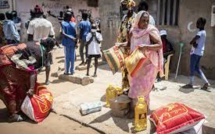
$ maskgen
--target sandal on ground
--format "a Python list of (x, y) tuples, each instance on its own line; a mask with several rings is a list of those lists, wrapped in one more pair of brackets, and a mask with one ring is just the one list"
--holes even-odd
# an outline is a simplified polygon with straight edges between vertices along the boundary
[(46, 81), (45, 84), (45, 85), (49, 85), (50, 83), (50, 81)]
[(129, 91), (130, 90), (125, 90), (127, 91), (123, 91), (124, 96), (125, 95), (128, 95)]
[(64, 73), (64, 75), (71, 75), (68, 73)]
[(134, 119), (134, 112), (128, 112), (127, 117), (127, 119)]
[(8, 120), (10, 122), (17, 122), (24, 121), (24, 119), (21, 115), (17, 114), (14, 114), (10, 116)]
[(206, 83), (203, 85), (204, 86), (200, 88), (203, 90), (208, 90), (208, 89), (210, 86), (210, 84)]
[(93, 77), (97, 77), (96, 73), (95, 75), (94, 73)]
[(182, 86), (182, 88), (186, 89), (193, 88), (193, 85), (189, 84), (185, 84), (187, 85)]

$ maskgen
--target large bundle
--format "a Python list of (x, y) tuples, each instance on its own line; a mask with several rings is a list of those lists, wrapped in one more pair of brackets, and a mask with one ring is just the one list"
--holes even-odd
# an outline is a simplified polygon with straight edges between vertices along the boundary
[(113, 73), (114, 75), (120, 68), (121, 70), (121, 68), (124, 64), (124, 57), (122, 51), (117, 47), (119, 46), (114, 46), (110, 48), (111, 49), (105, 50), (103, 52), (109, 66)]
[(125, 64), (129, 74), (131, 75), (129, 76), (134, 76), (142, 66), (143, 65), (145, 60), (146, 60), (146, 58), (144, 54), (141, 50), (137, 48), (137, 49), (134, 50), (131, 55), (128, 56), (125, 60)]
[(177, 133), (182, 132), (188, 130), (197, 124), (203, 119), (205, 118), (204, 115), (188, 107), (183, 104), (177, 103), (173, 103), (166, 106), (160, 108), (156, 110), (152, 113), (150, 118), (154, 123), (157, 129), (156, 130), (158, 134)]
[(22, 50), (26, 48), (26, 44), (21, 43), (23, 44), (13, 45), (7, 45), (0, 48), (0, 66), (7, 65), (11, 64), (12, 63), (9, 58), (11, 58), (17, 51)]
[(42, 122), (48, 115), (52, 107), (53, 100), (53, 96), (52, 96), (51, 92), (48, 91), (45, 86), (39, 85), (37, 85), (36, 90), (36, 94), (32, 96), (31, 97), (27, 96), (26, 97), (22, 104), (21, 109), (29, 118), (36, 122)]

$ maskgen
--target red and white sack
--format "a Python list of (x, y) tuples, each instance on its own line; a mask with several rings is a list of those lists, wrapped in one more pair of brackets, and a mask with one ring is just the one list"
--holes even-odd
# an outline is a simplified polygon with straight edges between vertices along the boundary
[(43, 121), (48, 115), (52, 107), (53, 101), (53, 97), (51, 93), (45, 88), (47, 87), (42, 86), (38, 85), (40, 86), (37, 86), (36, 94), (30, 97), (28, 96), (25, 98), (21, 107), (22, 112), (26, 114), (29, 118), (38, 123)]

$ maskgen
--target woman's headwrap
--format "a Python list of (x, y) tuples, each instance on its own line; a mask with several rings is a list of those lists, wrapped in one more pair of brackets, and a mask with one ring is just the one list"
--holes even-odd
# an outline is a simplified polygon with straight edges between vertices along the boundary
[(128, 9), (130, 8), (134, 8), (136, 5), (135, 1), (131, 0), (121, 0), (121, 4), (124, 5), (126, 5)]
[[(134, 19), (134, 22), (130, 31), (131, 33), (132, 31), (132, 37), (137, 38), (141, 38), (143, 35), (148, 34), (149, 34), (158, 40), (159, 40), (160, 44), (162, 42), (160, 37), (158, 29), (152, 25), (148, 24), (148, 27), (145, 29), (139, 29), (139, 25), (138, 25), (140, 20), (142, 16), (142, 15), (146, 13), (147, 15), (151, 15), (146, 11), (142, 11), (138, 12), (138, 13)], [(153, 50), (151, 55), (150, 53), (150, 59), (153, 64), (157, 67), (158, 67), (158, 69), (161, 73), (163, 76), (163, 54), (162, 49), (161, 49), (156, 52), (154, 51), (153, 53)], [(153, 60), (155, 59), (159, 59), (158, 60), (158, 63), (157, 60)]]
[(145, 14), (146, 13), (149, 17), (149, 13), (146, 11), (141, 11), (137, 13), (135, 18), (134, 19), (134, 20), (131, 30), (138, 29), (138, 25), (141, 18), (143, 14)]

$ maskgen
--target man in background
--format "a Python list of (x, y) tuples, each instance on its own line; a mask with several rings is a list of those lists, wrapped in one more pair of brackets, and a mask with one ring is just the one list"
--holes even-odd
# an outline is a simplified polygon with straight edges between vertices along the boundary
[[(47, 37), (51, 37), (53, 38), (55, 34), (53, 27), (51, 22), (47, 20), (43, 17), (43, 12), (41, 8), (40, 8), (37, 4), (34, 9), (35, 18), (31, 21), (30, 20), (29, 26), (27, 31), (28, 37), (28, 41), (34, 41), (38, 42), (42, 39), (49, 38)], [(46, 73), (46, 77), (45, 84), (48, 85), (49, 83), (49, 79), (51, 67), (51, 64), (53, 64), (52, 55), (52, 53), (50, 52), (45, 55), (47, 60), (43, 62), (45, 62)]]
[(7, 44), (16, 44), (20, 42), (20, 35), (19, 35), (17, 30), (16, 27), (15, 23), (12, 21), (13, 19), (12, 13), (8, 12), (6, 12), (6, 15), (5, 13), (7, 20), (6, 19), (3, 23), (3, 29), (6, 41), (7, 41)]

